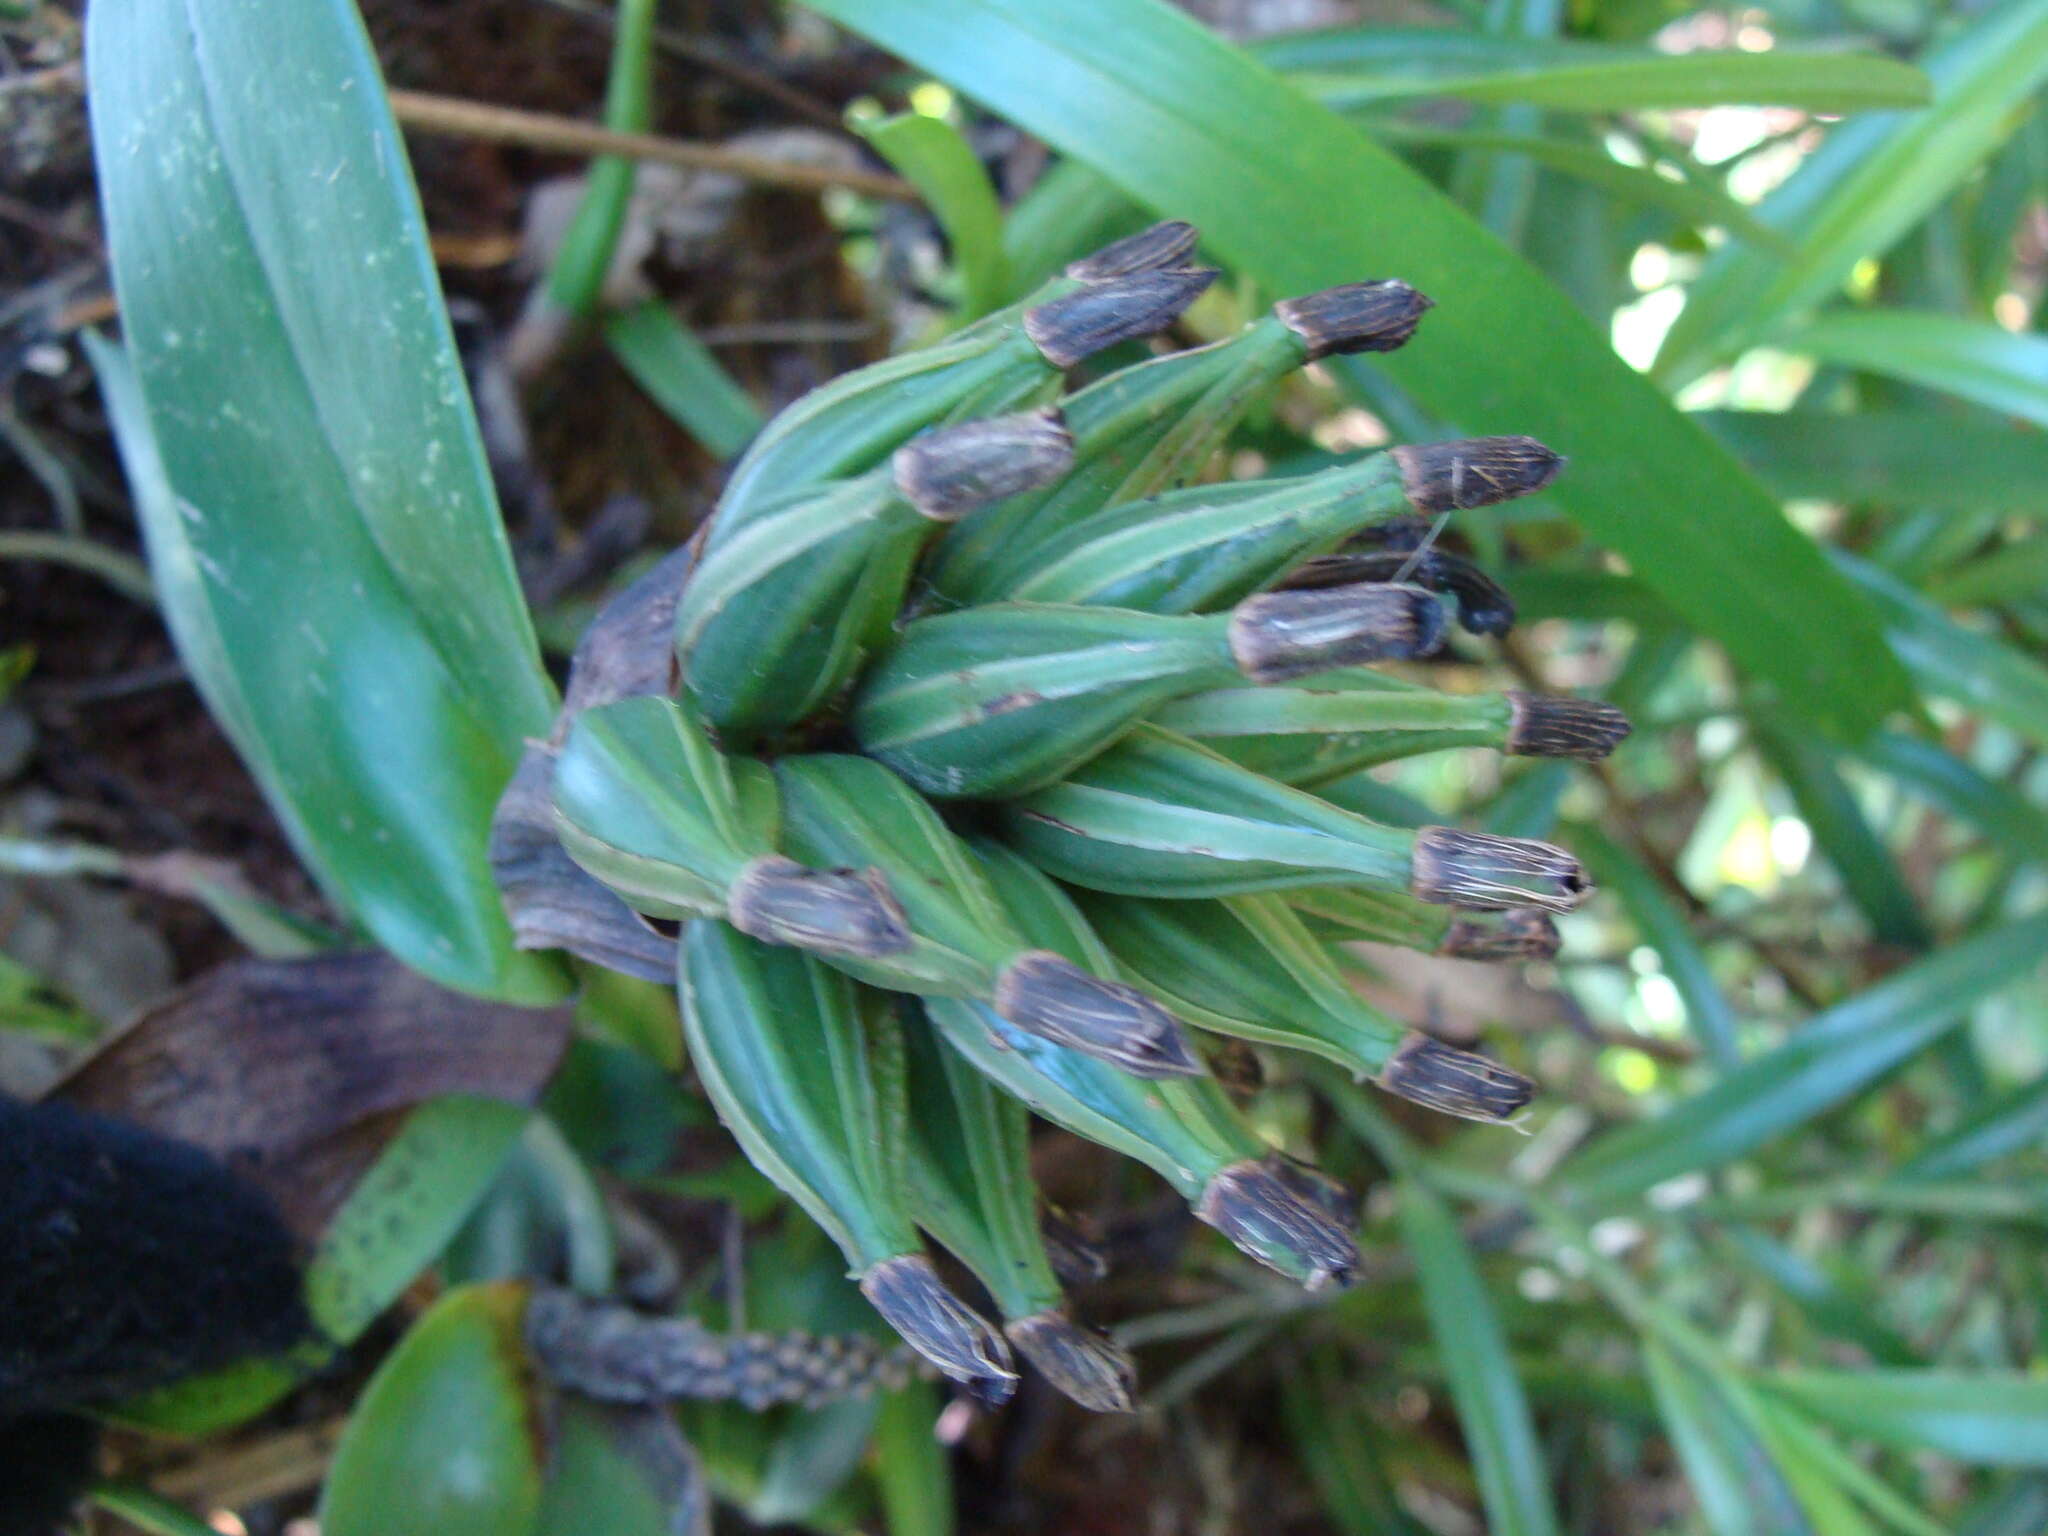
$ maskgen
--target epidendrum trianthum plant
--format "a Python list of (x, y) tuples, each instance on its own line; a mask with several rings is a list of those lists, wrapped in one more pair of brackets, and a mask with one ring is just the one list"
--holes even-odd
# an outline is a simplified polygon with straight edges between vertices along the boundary
[[(531, 749), (498, 813), (492, 855), (520, 940), (677, 983), (692, 1064), (749, 1159), (832, 1235), (874, 1306), (933, 1366), (991, 1400), (1014, 1388), (1012, 1345), (1073, 1399), (1099, 1410), (1130, 1406), (1131, 1368), (1115, 1346), (1069, 1319), (1027, 1165), (1027, 1110), (1152, 1166), (1237, 1247), (1311, 1288), (1343, 1285), (1356, 1266), (1347, 1193), (1256, 1135), (1205, 1066), (1204, 1032), (1308, 1050), (1421, 1105), (1477, 1120), (1510, 1119), (1534, 1091), (1526, 1078), (1387, 1018), (1349, 985), (1330, 945), (1358, 938), (1484, 961), (1547, 956), (1588, 887), (1574, 858), (1555, 846), (1440, 827), (1393, 829), (1318, 797), (1310, 788), (1365, 765), (1457, 745), (1552, 757), (1602, 757), (1629, 729), (1608, 705), (1518, 693), (1448, 696), (1365, 665), (1427, 656), (1443, 644), (1446, 593), (1466, 629), (1499, 634), (1513, 609), (1477, 570), (1431, 547), (1429, 520), (1540, 490), (1561, 461), (1533, 439), (1505, 437), (1399, 447), (1297, 478), (1191, 485), (1258, 392), (1318, 357), (1402, 346), (1430, 303), (1401, 281), (1357, 282), (1281, 303), (1234, 338), (1136, 363), (1062, 397), (1064, 370), (1112, 344), (1161, 331), (1209, 284), (1188, 225), (1168, 222), (1079, 261), (1039, 293), (941, 342), (839, 378), (786, 409), (750, 447), (701, 533), (616, 599), (582, 643), (552, 739)], [(934, 1270), (919, 1232), (932, 1235), (982, 1280), (1003, 1319), (998, 1330), (953, 1294)]]

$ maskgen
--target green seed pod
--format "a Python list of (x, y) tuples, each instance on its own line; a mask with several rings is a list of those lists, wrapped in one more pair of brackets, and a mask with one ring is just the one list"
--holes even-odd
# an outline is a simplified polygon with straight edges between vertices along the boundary
[(1033, 407), (1057, 396), (1063, 370), (1091, 352), (1165, 328), (1211, 283), (1216, 273), (1184, 266), (1196, 240), (1193, 227), (1177, 222), (1155, 227), (1096, 254), (1020, 303), (987, 317), (935, 346), (914, 350), (840, 376), (786, 407), (756, 436), (730, 474), (707, 538), (712, 549), (776, 506), (825, 482), (860, 475), (884, 461), (902, 442), (931, 427)]
[(715, 1108), (754, 1166), (803, 1208), (843, 1251), (865, 1295), (909, 1343), (946, 1374), (999, 1401), (1017, 1381), (1001, 1336), (942, 1286), (924, 1255), (904, 1197), (900, 1057), (893, 1076), (883, 1035), (897, 1027), (887, 1004), (878, 998), (865, 1008), (854, 983), (806, 955), (761, 944), (716, 921), (695, 920), (681, 936), (678, 990), (690, 1059)]
[(1114, 605), (1164, 613), (1193, 613), (1226, 607), (1250, 593), (1281, 581), (1293, 568), (1383, 521), (1452, 510), (1454, 492), (1469, 497), (1483, 484), (1498, 501), (1530, 493), (1551, 479), (1563, 461), (1526, 438), (1480, 438), (1391, 449), (1300, 478), (1203, 486), (1090, 512), (1015, 552), (1006, 564), (1000, 594), (1014, 599)]
[(962, 604), (1002, 597), (1010, 590), (1012, 574), (1035, 546), (1096, 509), (1149, 496), (1183, 483), (1199, 472), (1260, 392), (1306, 362), (1337, 352), (1392, 349), (1406, 341), (1430, 302), (1401, 282), (1348, 284), (1284, 304), (1227, 341), (1133, 365), (1072, 395), (1064, 405), (1076, 440), (1076, 472), (1060, 487), (989, 506), (947, 533), (930, 564), (932, 585), (945, 600)]
[(1323, 948), (1279, 896), (1260, 894), (1209, 900), (1178, 901), (1081, 895), (1079, 905), (1127, 974), (1172, 1000), (1176, 1009), (1193, 1022), (1233, 1036), (1309, 1051), (1361, 1075), (1379, 1072), (1409, 1031), (1369, 1004), (1351, 988)]
[(916, 620), (867, 674), (849, 722), (863, 749), (933, 796), (958, 798), (1012, 795), (1050, 783), (1095, 753), (1163, 701), (1224, 681), (1269, 682), (1358, 661), (1423, 654), (1439, 641), (1442, 623), (1438, 601), (1418, 589), (1383, 586), (1254, 597), (1230, 615), (1170, 617), (1109, 608), (1000, 603)]
[[(1389, 1090), (1439, 1109), (1457, 1098), (1449, 1083), (1482, 1081), (1489, 1085), (1486, 1094), (1468, 1093), (1460, 1113), (1469, 1118), (1503, 1118), (1519, 1110), (1533, 1094), (1533, 1084), (1490, 1061), (1458, 1067), (1451, 1057), (1466, 1054), (1416, 1034), (1362, 999), (1302, 921), (1278, 895), (1249, 895), (1210, 901), (1165, 901), (1096, 897), (1080, 903), (1126, 971), (1170, 999), (1187, 1018), (1227, 1034), (1312, 1052), (1362, 1076), (1376, 1077)], [(1487, 1106), (1507, 1105), (1499, 1114), (1480, 1112)]]
[(1452, 958), (1490, 962), (1554, 959), (1560, 947), (1560, 936), (1551, 915), (1534, 908), (1513, 908), (1496, 911), (1468, 911), (1425, 903), (1408, 894), (1356, 887), (1324, 886), (1288, 891), (1287, 903), (1336, 939), (1387, 943)]
[[(1203, 1220), (1217, 1227), (1246, 1253), (1314, 1289), (1347, 1284), (1358, 1262), (1347, 1228), (1272, 1166), (1272, 1154), (1211, 1078), (1144, 1083), (1095, 1060), (1024, 1033), (979, 1004), (936, 998), (925, 1001), (925, 1014), (946, 1042), (987, 1076), (1049, 1121), (1149, 1165), (1186, 1198)], [(1114, 974), (1114, 960), (1057, 885), (996, 844), (977, 845), (989, 877), (1025, 923), (1030, 937), (1098, 976)]]
[(1038, 1226), (1036, 1186), (1030, 1174), (1028, 1116), (1022, 1104), (997, 1090), (956, 1053), (945, 1049), (921, 1025), (904, 1030), (912, 1115), (907, 1161), (910, 1207), (920, 1226), (967, 1265), (994, 1297), (1010, 1340), (1061, 1392), (1095, 1411), (1131, 1411), (1135, 1372), (1128, 1357), (1111, 1342), (1071, 1321)]
[(866, 651), (887, 635), (902, 601), (917, 552), (934, 520), (956, 517), (973, 505), (1050, 481), (1066, 471), (1070, 449), (1065, 431), (1052, 414), (1028, 413), (967, 423), (928, 434), (897, 450), (889, 465), (854, 480), (833, 483), (754, 520), (704, 555), (676, 603), (675, 644), (683, 681), (707, 720), (730, 740), (744, 741), (797, 723), (828, 703), (856, 672)]
[(806, 868), (778, 852), (778, 793), (765, 765), (720, 754), (686, 705), (644, 695), (589, 709), (578, 716), (554, 766), (555, 824), (563, 846), (573, 859), (639, 911), (656, 917), (724, 916), (739, 929), (767, 942), (853, 956), (885, 954), (906, 948), (911, 940), (892, 893), (874, 870)]
[(1084, 973), (1059, 956), (1029, 944), (969, 853), (920, 795), (878, 762), (851, 756), (813, 755), (780, 759), (773, 770), (783, 796), (786, 847), (804, 861), (852, 859), (857, 867), (876, 867), (900, 900), (910, 942), (898, 952), (873, 957), (834, 956), (832, 962), (863, 980), (892, 990), (979, 999), (1023, 1029), (1087, 1052), (1144, 1077), (1183, 1075), (1201, 1070), (1177, 1021), (1167, 1009), (1139, 990)]
[(1411, 893), (1425, 901), (1487, 909), (1532, 905), (1563, 912), (1576, 907), (1591, 890), (1577, 861), (1551, 845), (1429, 826), (1417, 832), (1383, 826), (1285, 786), (1155, 726), (1144, 725), (1072, 773), (1068, 780), (1000, 807), (1005, 839), (1043, 869), (1068, 883), (1111, 893), (1178, 898), (1229, 895), (1307, 885), (1353, 885)]
[(1598, 701), (1515, 692), (1455, 696), (1369, 670), (1342, 670), (1288, 689), (1231, 687), (1175, 700), (1153, 711), (1151, 720), (1282, 782), (1311, 787), (1368, 766), (1435, 751), (1469, 747), (1488, 748), (1514, 755), (1595, 760), (1606, 757), (1631, 730), (1620, 710)]

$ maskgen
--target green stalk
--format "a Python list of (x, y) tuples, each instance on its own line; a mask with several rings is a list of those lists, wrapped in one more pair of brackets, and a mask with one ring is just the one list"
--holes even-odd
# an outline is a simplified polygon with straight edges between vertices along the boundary
[[(545, 290), (549, 303), (562, 312), (582, 318), (596, 309), (632, 196), (636, 162), (624, 156), (604, 155), (592, 161), (587, 171), (585, 192), (548, 273)], [(652, 122), (652, 49), (658, 0), (619, 0), (604, 114), (604, 125), (615, 132), (645, 133)]]

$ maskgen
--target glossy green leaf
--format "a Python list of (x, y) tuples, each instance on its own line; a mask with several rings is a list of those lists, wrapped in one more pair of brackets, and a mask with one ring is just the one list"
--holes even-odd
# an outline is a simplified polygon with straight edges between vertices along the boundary
[(1001, 206), (980, 159), (957, 130), (942, 120), (914, 112), (877, 119), (853, 119), (854, 127), (921, 195), (947, 235), (962, 284), (959, 320), (973, 319), (992, 312), (1008, 299), (1011, 285), (1003, 239)]
[(1838, 1104), (1946, 1034), (1973, 1005), (2027, 973), (2048, 943), (2048, 914), (2036, 914), (1955, 942), (1812, 1018), (1788, 1040), (1654, 1118), (1609, 1132), (1562, 1169), (1563, 1187), (1594, 1203), (1629, 1197), (1681, 1173), (1721, 1166)]
[(1699, 1369), (1675, 1356), (1653, 1336), (1643, 1338), (1644, 1365), (1662, 1417), (1706, 1524), (1715, 1536), (1813, 1536), (1814, 1529), (1773, 1460), (1769, 1448), (1748, 1421), (1740, 1405)]
[(1741, 1062), (1737, 1020), (1688, 925), (1686, 917), (1641, 861), (1599, 827), (1583, 823), (1572, 826), (1561, 838), (1584, 861), (1598, 886), (1613, 889), (1637, 929), (1641, 940), (1657, 951), (1663, 969), (1684, 1002), (1688, 1027), (1717, 1069), (1729, 1070)]
[(691, 1456), (682, 1451), (679, 1433), (672, 1447), (679, 1452), (663, 1471), (683, 1486), (661, 1487), (648, 1464), (634, 1454), (636, 1438), (644, 1428), (627, 1416), (640, 1413), (668, 1418), (666, 1409), (617, 1409), (566, 1393), (557, 1396), (549, 1422), (550, 1440), (537, 1536), (674, 1536), (678, 1528), (670, 1513), (679, 1500), (697, 1509), (708, 1507), (709, 1494)]
[(522, 1338), (525, 1289), (511, 1284), (451, 1290), (410, 1330), (364, 1390), (334, 1456), (318, 1512), (321, 1530), (331, 1536), (525, 1536), (538, 1530), (541, 1499), (539, 1425), (527, 1395), (528, 1368)]
[(1801, 258), (1790, 262), (1751, 247), (1731, 245), (1710, 257), (1661, 348), (1653, 373), (1668, 383), (1681, 385), (1782, 327), (1786, 320), (1826, 300), (1847, 279), (1857, 260), (1884, 252), (1962, 182), (2007, 137), (2013, 112), (2048, 78), (2048, 11), (2035, 0), (2003, 0), (1930, 51), (1923, 66), (1934, 87), (1934, 103), (1923, 111), (1867, 116), (1831, 130), (1826, 143), (1758, 207), (1759, 217), (1800, 245)]
[(1189, 18), (1156, 0), (823, 0), (814, 7), (899, 53), (1108, 176), (1146, 206), (1199, 224), (1210, 247), (1280, 293), (1395, 272), (1438, 301), (1416, 342), (1386, 360), (1385, 370), (1426, 407), (1470, 432), (1529, 432), (1574, 459), (1549, 495), (1742, 664), (1774, 680), (1818, 720), (1854, 736), (1906, 701), (1905, 680), (1874, 645), (1874, 620), (1749, 477), (1630, 368), (1560, 292), (1400, 162)]
[(519, 1106), (473, 1098), (446, 1098), (427, 1102), (410, 1112), (401, 1128), (331, 1220), (307, 1266), (307, 1309), (323, 1333), (337, 1342), (351, 1342), (433, 1261), (489, 1186), (522, 1131), (529, 1112)]
[(1546, 1468), (1520, 1380), (1515, 1373), (1501, 1325), (1451, 1208), (1435, 1193), (1410, 1178), (1401, 1184), (1399, 1214), (1404, 1244), (1415, 1263), (1434, 1340), (1441, 1354), (1493, 1536), (1554, 1536), (1558, 1529)]
[(650, 300), (606, 317), (604, 334), (611, 351), (650, 398), (715, 456), (728, 460), (740, 452), (764, 424), (760, 408), (664, 301)]
[(191, 7), (178, 0), (113, 0), (95, 8), (87, 36), (93, 122), (114, 278), (134, 370), (130, 380), (107, 347), (97, 348), (167, 619), (190, 673), (268, 796), (296, 847), (339, 905), (406, 962), (453, 987), (526, 1002), (559, 996), (564, 981), (548, 959), (516, 953), (484, 856), (488, 818), (526, 737), (545, 733), (554, 705), (518, 588), (403, 156), (359, 18), (345, 0), (282, 8), (251, 0)]
[(1286, 70), (1306, 92), (1339, 109), (1419, 96), (1454, 96), (1474, 101), (1524, 103), (1571, 112), (1617, 112), (1736, 104), (1793, 106), (1824, 114), (1922, 106), (1930, 99), (1929, 82), (1916, 68), (1879, 55), (1778, 48), (1767, 52), (1708, 50), (1679, 54), (1585, 42), (1462, 33), (1404, 33), (1352, 34), (1356, 47), (1344, 49), (1345, 34), (1325, 34), (1264, 49), (1265, 61)]
[(2048, 337), (2016, 334), (1994, 324), (1950, 315), (1887, 309), (1830, 312), (1783, 335), (1782, 346), (1829, 365), (1867, 372), (1950, 393), (2005, 414), (2048, 426)]
[(1861, 502), (1962, 511), (2019, 511), (2030, 505), (2026, 488), (2048, 478), (2048, 433), (1998, 421), (1982, 413), (1926, 410), (1870, 410), (1847, 414), (1712, 411), (1694, 417), (1725, 443), (1781, 498)]
[(1906, 1450), (1934, 1450), (1973, 1465), (2048, 1467), (2048, 1379), (2013, 1375), (1932, 1371), (1869, 1370), (1782, 1372), (1760, 1379), (1761, 1386), (1848, 1433)]

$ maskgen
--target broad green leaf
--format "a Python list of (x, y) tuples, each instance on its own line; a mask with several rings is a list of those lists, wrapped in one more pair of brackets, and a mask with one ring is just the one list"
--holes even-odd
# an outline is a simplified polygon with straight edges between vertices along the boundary
[(1561, 838), (1587, 865), (1598, 886), (1614, 889), (1643, 941), (1658, 953), (1664, 971), (1686, 1006), (1687, 1024), (1710, 1061), (1720, 1070), (1729, 1070), (1741, 1062), (1737, 1021), (1681, 911), (1642, 862), (1597, 826), (1580, 822), (1567, 830)]
[(945, 231), (962, 281), (961, 321), (977, 318), (1003, 305), (1010, 291), (1000, 203), (978, 156), (954, 127), (938, 119), (915, 112), (878, 119), (853, 119), (854, 128), (917, 189)]
[(1682, 1173), (1721, 1166), (1847, 1099), (1948, 1032), (1973, 1005), (2026, 974), (2048, 945), (2048, 912), (1989, 929), (1949, 945), (1811, 1019), (1789, 1039), (1656, 1117), (1609, 1132), (1560, 1171), (1564, 1188), (1594, 1204), (1626, 1198)]
[(1830, 312), (1784, 334), (1780, 342), (1787, 350), (1808, 354), (1823, 363), (1881, 375), (1957, 395), (1996, 411), (2048, 426), (2048, 338), (2013, 333), (1991, 323), (1942, 314), (1885, 309)]
[(1779, 1372), (1758, 1379), (1760, 1387), (1845, 1431), (1905, 1450), (1933, 1450), (1973, 1465), (2048, 1467), (2048, 1378), (1998, 1374), (1905, 1370)]
[(898, 53), (1107, 176), (1148, 208), (1198, 224), (1209, 247), (1280, 294), (1396, 273), (1438, 301), (1415, 343), (1384, 360), (1385, 371), (1426, 408), (1469, 432), (1529, 432), (1574, 460), (1550, 495), (1597, 541), (1624, 557), (1640, 578), (1747, 667), (1774, 680), (1817, 722), (1853, 737), (1908, 700), (1906, 681), (1875, 644), (1875, 617), (1828, 572), (1816, 549), (1731, 459), (1630, 369), (1562, 293), (1405, 165), (1163, 0), (818, 0), (814, 7)]
[(1717, 1536), (1811, 1536), (1813, 1529), (1766, 1446), (1735, 1402), (1698, 1368), (1681, 1360), (1650, 1335), (1642, 1343), (1645, 1366), (1662, 1417), (1709, 1529)]
[(528, 1110), (492, 1100), (454, 1097), (430, 1101), (411, 1111), (402, 1127), (331, 1220), (307, 1266), (307, 1309), (323, 1333), (337, 1342), (352, 1342), (436, 1257), (489, 1186), (525, 1126)]
[(2048, 1147), (2048, 1072), (2032, 1081), (1981, 1106), (1953, 1127), (1925, 1144), (1916, 1154), (1897, 1167), (1890, 1176), (1893, 1182), (1923, 1182), (1958, 1178), (1973, 1173), (1987, 1162), (2025, 1150)]
[(538, 1529), (541, 1505), (540, 1428), (526, 1388), (531, 1373), (522, 1342), (525, 1289), (512, 1283), (452, 1290), (418, 1321), (379, 1368), (358, 1402), (336, 1451), (319, 1506), (320, 1529), (328, 1536), (527, 1536)]
[(692, 334), (664, 301), (651, 300), (608, 316), (604, 323), (605, 338), (612, 352), (649, 397), (714, 455), (726, 460), (735, 457), (764, 424), (760, 409), (697, 337)]
[(1515, 1373), (1498, 1317), (1453, 1213), (1442, 1198), (1413, 1178), (1401, 1181), (1398, 1213), (1404, 1243), (1415, 1264), (1434, 1340), (1443, 1360), (1492, 1536), (1554, 1536), (1558, 1528), (1542, 1454), (1520, 1380)]
[[(1308, 93), (1339, 110), (1419, 96), (1450, 96), (1483, 102), (1526, 103), (1564, 112), (1617, 112), (1736, 104), (1792, 106), (1823, 114), (1922, 106), (1930, 99), (1929, 81), (1916, 69), (1880, 55), (1779, 48), (1760, 53), (1720, 50), (1678, 54), (1561, 40), (1531, 46), (1531, 40), (1502, 36), (1483, 39), (1500, 47), (1484, 62), (1467, 46), (1482, 39), (1468, 34), (1449, 34), (1467, 56), (1454, 62), (1450, 51), (1412, 74), (1374, 67), (1380, 61), (1361, 59), (1339, 73), (1327, 67), (1278, 64)], [(1284, 46), (1265, 52), (1266, 59), (1300, 57)]]
[(2048, 434), (1998, 421), (1983, 413), (1922, 410), (1874, 410), (1848, 414), (1744, 412), (1703, 412), (1694, 417), (1725, 443), (1781, 498), (1871, 503), (1962, 511), (2021, 511), (2033, 506), (2028, 488), (2048, 480)]
[(1859, 259), (1884, 253), (2003, 144), (2013, 114), (2048, 76), (2048, 9), (2034, 0), (2003, 0), (1931, 50), (1922, 66), (1934, 87), (1934, 102), (1922, 111), (1866, 116), (1831, 130), (1826, 143), (1758, 207), (1759, 217), (1799, 245), (1802, 256), (1791, 263), (1752, 247), (1731, 245), (1715, 253), (1687, 291), (1685, 306), (1666, 337), (1652, 372), (1670, 385), (1683, 384), (1781, 328), (1786, 320), (1821, 303), (1840, 288)]
[(134, 369), (130, 379), (106, 347), (96, 349), (167, 620), (195, 682), (252, 770), (297, 848), (338, 904), (403, 960), (450, 986), (519, 1001), (551, 1000), (564, 984), (551, 960), (516, 953), (484, 855), (489, 815), (527, 737), (545, 733), (554, 705), (518, 588), (403, 155), (359, 19), (346, 0), (279, 7), (253, 1), (111, 0), (95, 6), (87, 35), (94, 135), (115, 285)]
[(657, 1415), (673, 1424), (665, 1409), (618, 1409), (565, 1393), (558, 1395), (549, 1421), (550, 1441), (541, 1506), (536, 1527), (538, 1536), (675, 1536), (678, 1526), (671, 1521), (672, 1503), (679, 1493), (692, 1509), (708, 1506), (709, 1495), (691, 1457), (682, 1454), (670, 1471), (684, 1482), (683, 1488), (660, 1489), (645, 1464), (633, 1454), (633, 1434), (642, 1427), (628, 1415)]

